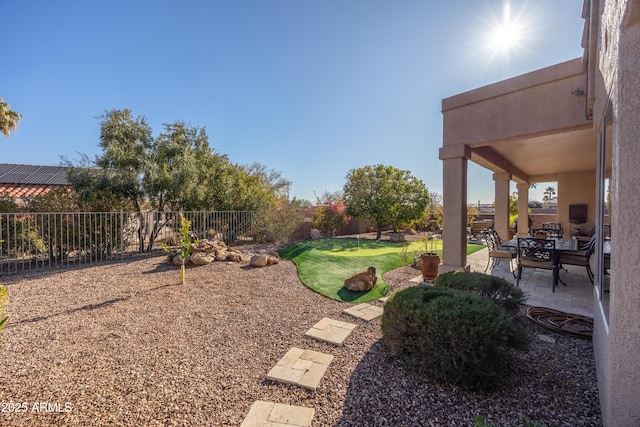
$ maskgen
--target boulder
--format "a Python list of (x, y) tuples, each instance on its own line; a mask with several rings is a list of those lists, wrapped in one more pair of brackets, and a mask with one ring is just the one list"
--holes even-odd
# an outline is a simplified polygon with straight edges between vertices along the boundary
[(268, 255), (266, 254), (260, 254), (252, 257), (250, 261), (250, 265), (252, 266), (259, 267), (264, 267), (268, 265)]
[(189, 258), (192, 263), (196, 265), (205, 265), (215, 261), (215, 257), (205, 252), (197, 252), (192, 254)]
[(404, 234), (400, 233), (392, 233), (389, 235), (391, 243), (392, 242), (401, 242), (405, 241), (405, 237)]
[(219, 248), (219, 249), (215, 251), (215, 260), (218, 261), (226, 261), (228, 257), (228, 253), (226, 249), (227, 248)]
[(357, 273), (350, 277), (344, 281), (344, 287), (352, 291), (368, 291), (372, 289), (375, 285), (377, 281), (376, 271), (375, 267), (371, 266), (365, 271)]
[(229, 251), (227, 255), (227, 260), (233, 262), (238, 263), (243, 261), (243, 257), (242, 254), (236, 251)]
[(319, 230), (315, 229), (311, 229), (310, 232), (310, 238), (313, 240), (318, 240), (323, 238), (321, 233)]

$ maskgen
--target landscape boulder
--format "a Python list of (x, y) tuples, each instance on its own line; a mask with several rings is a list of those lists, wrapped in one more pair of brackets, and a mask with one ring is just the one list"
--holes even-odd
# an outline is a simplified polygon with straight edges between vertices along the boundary
[(344, 287), (352, 291), (368, 291), (372, 289), (375, 285), (377, 281), (376, 271), (375, 267), (371, 266), (365, 271), (357, 273), (350, 277), (344, 281)]
[(250, 261), (249, 265), (256, 267), (263, 267), (279, 263), (279, 256), (270, 254), (259, 254), (253, 256)]
[(205, 265), (210, 263), (214, 261), (215, 257), (210, 254), (206, 252), (196, 252), (192, 254), (191, 254), (189, 258), (190, 261), (195, 265)]
[(310, 234), (311, 241), (312, 240), (318, 240), (323, 238), (323, 237), (320, 231), (316, 229), (311, 229)]

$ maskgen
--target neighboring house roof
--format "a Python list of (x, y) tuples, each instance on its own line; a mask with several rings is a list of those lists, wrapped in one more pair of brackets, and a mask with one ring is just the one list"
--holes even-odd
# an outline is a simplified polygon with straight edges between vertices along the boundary
[(65, 167), (53, 166), (46, 166), (0, 163), (0, 194), (8, 196), (12, 198), (19, 199), (34, 197), (45, 194), (54, 189), (62, 187), (69, 188), (70, 184), (67, 178)]

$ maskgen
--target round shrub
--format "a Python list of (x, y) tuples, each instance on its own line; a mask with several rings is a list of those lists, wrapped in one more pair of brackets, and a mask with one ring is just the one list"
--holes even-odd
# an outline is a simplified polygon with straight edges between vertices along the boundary
[(528, 350), (528, 337), (511, 316), (487, 299), (471, 293), (444, 287), (414, 287), (395, 292), (385, 304), (381, 323), (383, 339), (393, 356), (397, 357), (408, 369), (419, 376), (445, 382), (465, 388), (491, 392), (497, 385), (503, 372), (510, 348)]
[(519, 308), (526, 300), (526, 296), (524, 292), (513, 284), (500, 277), (493, 276), (477, 272), (451, 271), (438, 276), (434, 281), (434, 285), (472, 292), (481, 296), (491, 299), (494, 303), (503, 308), (508, 312), (513, 315), (517, 314)]

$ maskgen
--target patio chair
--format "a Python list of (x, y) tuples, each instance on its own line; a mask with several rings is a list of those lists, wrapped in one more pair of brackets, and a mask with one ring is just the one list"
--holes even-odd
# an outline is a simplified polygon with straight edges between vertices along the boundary
[(515, 279), (516, 276), (515, 270), (512, 266), (512, 260), (517, 258), (517, 248), (510, 248), (502, 247), (502, 242), (498, 234), (493, 228), (483, 233), (483, 237), (488, 247), (488, 258), (487, 265), (484, 271), (486, 273), (491, 262), (491, 269), (498, 265), (501, 259), (509, 259), (510, 269)]
[(552, 290), (554, 293), (558, 282), (559, 274), (558, 259), (555, 247), (555, 240), (551, 240), (534, 238), (518, 238), (518, 247), (517, 260), (518, 268), (516, 285), (519, 286), (523, 267), (544, 269), (552, 271)]
[(483, 238), (483, 234), (486, 230), (487, 229), (485, 221), (473, 221), (469, 230), (469, 239), (479, 241)]
[(562, 268), (562, 265), (570, 265), (583, 266), (585, 267), (589, 278), (592, 284), (594, 283), (594, 276), (590, 266), (590, 260), (595, 248), (595, 234), (588, 242), (581, 242), (578, 251), (572, 252), (566, 252), (564, 251), (559, 253), (559, 267)]

